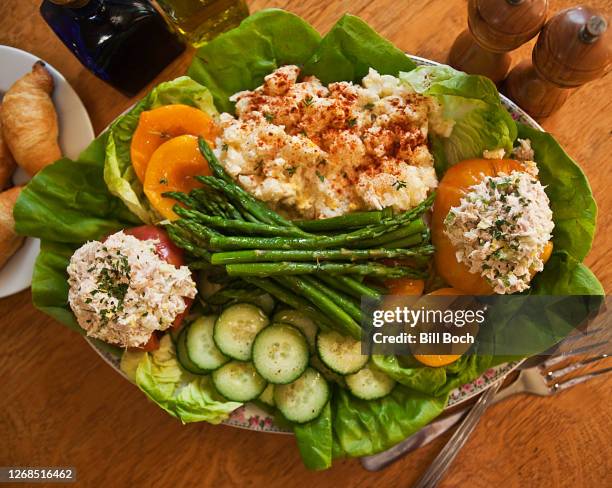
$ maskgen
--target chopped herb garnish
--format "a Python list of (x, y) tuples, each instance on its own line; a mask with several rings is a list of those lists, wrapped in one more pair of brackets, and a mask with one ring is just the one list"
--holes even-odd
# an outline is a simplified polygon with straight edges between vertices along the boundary
[(393, 184), (392, 186), (397, 190), (399, 191), (400, 189), (408, 187), (405, 181), (397, 179)]
[(271, 123), (274, 119), (274, 115), (269, 113), (264, 113), (264, 118), (265, 118), (267, 122)]
[(292, 166), (285, 168), (286, 171), (289, 176), (293, 176), (295, 173), (297, 169), (295, 166)]
[(309, 106), (313, 104), (314, 102), (313, 98), (311, 96), (307, 96), (303, 101), (304, 106)]
[(349, 127), (354, 127), (357, 123), (357, 119), (355, 118), (350, 118), (352, 119), (348, 119), (347, 123)]
[(229, 146), (227, 145), (229, 144), (224, 143), (222, 146), (222, 151), (225, 151), (223, 152), (227, 151)]
[(370, 102), (370, 103), (365, 104), (363, 108), (367, 110), (372, 110), (374, 108), (374, 104)]
[(318, 170), (316, 171), (315, 172), (320, 181), (323, 182), (325, 181), (325, 177), (326, 176), (322, 175)]
[(166, 178), (162, 178), (159, 180), (159, 184), (166, 185), (168, 184), (168, 180)]

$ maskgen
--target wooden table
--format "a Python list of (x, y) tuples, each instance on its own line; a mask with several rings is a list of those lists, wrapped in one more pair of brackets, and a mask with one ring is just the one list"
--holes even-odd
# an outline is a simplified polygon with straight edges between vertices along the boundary
[[(75, 465), (81, 486), (297, 486), (301, 487), (374, 486), (409, 486), (435, 457), (446, 437), (421, 449), (381, 473), (366, 473), (356, 460), (341, 460), (325, 473), (308, 472), (302, 465), (292, 436), (255, 433), (228, 427), (203, 424), (180, 426), (104, 363), (83, 340), (32, 307), (29, 290), (0, 301), (0, 465)], [(441, 486), (549, 486), (580, 487), (609, 486), (612, 463), (611, 427), (612, 423), (612, 377), (597, 379), (552, 398), (514, 397), (490, 409), (454, 463)], [(454, 38), (466, 25), (466, 0), (316, 0), (284, 1), (256, 0), (251, 3), (252, 11), (271, 6), (286, 8), (306, 18), (322, 33), (345, 11), (358, 15), (405, 51), (443, 62)], [(587, 262), (608, 291), (612, 290), (611, 241), (612, 228), (611, 155), (612, 89), (609, 76), (580, 89), (555, 116), (543, 123), (582, 166), (589, 177), (599, 206), (598, 232)], [(94, 77), (79, 64), (38, 16), (38, 0), (1, 0), (0, 5), (0, 43), (30, 51), (59, 69), (79, 93), (89, 112), (97, 133), (133, 102)], [(159, 76), (158, 82), (184, 73), (192, 54), (186, 53)], [(610, 0), (590, 0), (590, 5), (610, 12)], [(572, 5), (569, 0), (550, 0), (553, 11)], [(526, 45), (514, 54), (515, 59), (530, 55)]]

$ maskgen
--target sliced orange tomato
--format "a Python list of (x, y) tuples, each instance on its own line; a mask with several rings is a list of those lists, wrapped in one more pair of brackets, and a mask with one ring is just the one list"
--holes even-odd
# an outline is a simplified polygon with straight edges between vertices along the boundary
[(187, 105), (173, 104), (142, 112), (140, 116), (137, 128), (133, 135), (131, 143), (131, 161), (137, 176), (141, 182), (144, 182), (147, 166), (154, 152), (164, 143), (175, 137), (186, 135), (202, 136), (209, 144), (213, 143), (218, 131), (213, 119), (206, 113), (196, 108)]
[(452, 296), (456, 295), (459, 296), (463, 295), (467, 295), (467, 293), (463, 292), (463, 291), (456, 288), (453, 288), (448, 287), (444, 288), (441, 288), (434, 291), (428, 294), (428, 295), (439, 296)]
[(434, 367), (440, 367), (448, 365), (458, 360), (462, 355), (414, 355), (415, 359), (427, 366)]
[(171, 220), (175, 220), (179, 218), (172, 209), (177, 202), (173, 199), (161, 196), (165, 192), (172, 191), (187, 192), (202, 186), (193, 176), (212, 174), (207, 162), (200, 152), (198, 146), (198, 138), (191, 135), (184, 135), (169, 140), (160, 146), (152, 155), (147, 168), (144, 181), (144, 192), (152, 206), (164, 217)]
[(383, 282), (391, 295), (398, 295), (419, 296), (423, 294), (425, 284), (424, 280), (408, 278), (399, 278), (395, 279), (390, 279)]
[[(415, 354), (414, 356), (418, 361), (427, 366), (434, 367), (441, 367), (452, 363), (459, 359), (462, 355), (458, 354), (449, 354), (441, 355), (443, 354), (433, 355)], [(427, 294), (427, 296), (454, 296), (467, 295), (464, 291), (454, 288), (447, 287), (439, 289)]]
[[(495, 177), (501, 173), (509, 174), (513, 171), (525, 171), (524, 167), (519, 161), (508, 159), (474, 159), (463, 161), (451, 167), (446, 173), (440, 182), (434, 204), (431, 229), (432, 235), (432, 242), (436, 249), (434, 259), (437, 272), (452, 287), (460, 288), (465, 294), (474, 295), (486, 295), (494, 293), (492, 288), (482, 276), (475, 273), (471, 273), (466, 265), (457, 261), (454, 247), (444, 231), (444, 221), (451, 208), (459, 205), (464, 194), (470, 187), (479, 183), (487, 176)], [(542, 253), (542, 259), (546, 262), (552, 252), (552, 245), (550, 241)]]

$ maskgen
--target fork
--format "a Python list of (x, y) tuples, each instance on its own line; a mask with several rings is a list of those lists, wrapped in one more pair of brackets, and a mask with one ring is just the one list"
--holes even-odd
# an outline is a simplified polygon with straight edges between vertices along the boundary
[(528, 393), (543, 396), (548, 396), (612, 371), (612, 367), (604, 368), (560, 382), (556, 380), (589, 364), (608, 358), (609, 354), (602, 354), (577, 362), (556, 370), (549, 370), (566, 358), (561, 356), (553, 357), (531, 368), (522, 370), (516, 381), (504, 390), (496, 394), (502, 382), (500, 382), (482, 395), (460, 426), (413, 488), (434, 488), (443, 477), (464, 444), (477, 425), (480, 418), (489, 405), (517, 393)]
[[(523, 393), (542, 395), (549, 395), (570, 387), (604, 373), (609, 372), (609, 368), (581, 376), (563, 383), (555, 383), (550, 387), (546, 384), (586, 365), (607, 358), (608, 354), (601, 354), (586, 360), (580, 361), (554, 371), (548, 371), (569, 357), (588, 352), (600, 347), (607, 342), (601, 342), (574, 349), (542, 361), (541, 355), (526, 360), (520, 365), (521, 372), (512, 384), (497, 393), (490, 404), (496, 403), (514, 394)], [(427, 444), (450, 429), (468, 413), (472, 407), (468, 406), (459, 411), (433, 422), (395, 446), (383, 452), (361, 458), (361, 463), (364, 468), (371, 471), (381, 470), (406, 454)], [(504, 382), (500, 379), (499, 386)], [(598, 332), (593, 330), (591, 334)], [(552, 387), (552, 391), (547, 390)]]

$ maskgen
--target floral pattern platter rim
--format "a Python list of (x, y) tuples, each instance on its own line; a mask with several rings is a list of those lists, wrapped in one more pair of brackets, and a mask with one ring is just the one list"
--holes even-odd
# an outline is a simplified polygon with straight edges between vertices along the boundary
[[(463, 385), (451, 391), (446, 409), (464, 402), (481, 393), (498, 382), (503, 380), (507, 375), (518, 367), (524, 361), (517, 361), (499, 365), (488, 370), (471, 382)], [(291, 432), (275, 424), (272, 416), (259, 407), (251, 403), (247, 403), (234, 411), (223, 424), (243, 429), (284, 434), (291, 434)], [(515, 121), (521, 122), (533, 128), (543, 131), (543, 128), (517, 105), (500, 93), (501, 102)], [(120, 359), (98, 345), (88, 338), (84, 338), (100, 357), (116, 371), (129, 381), (120, 368)], [(418, 65), (440, 65), (440, 63), (413, 55), (407, 55)]]

